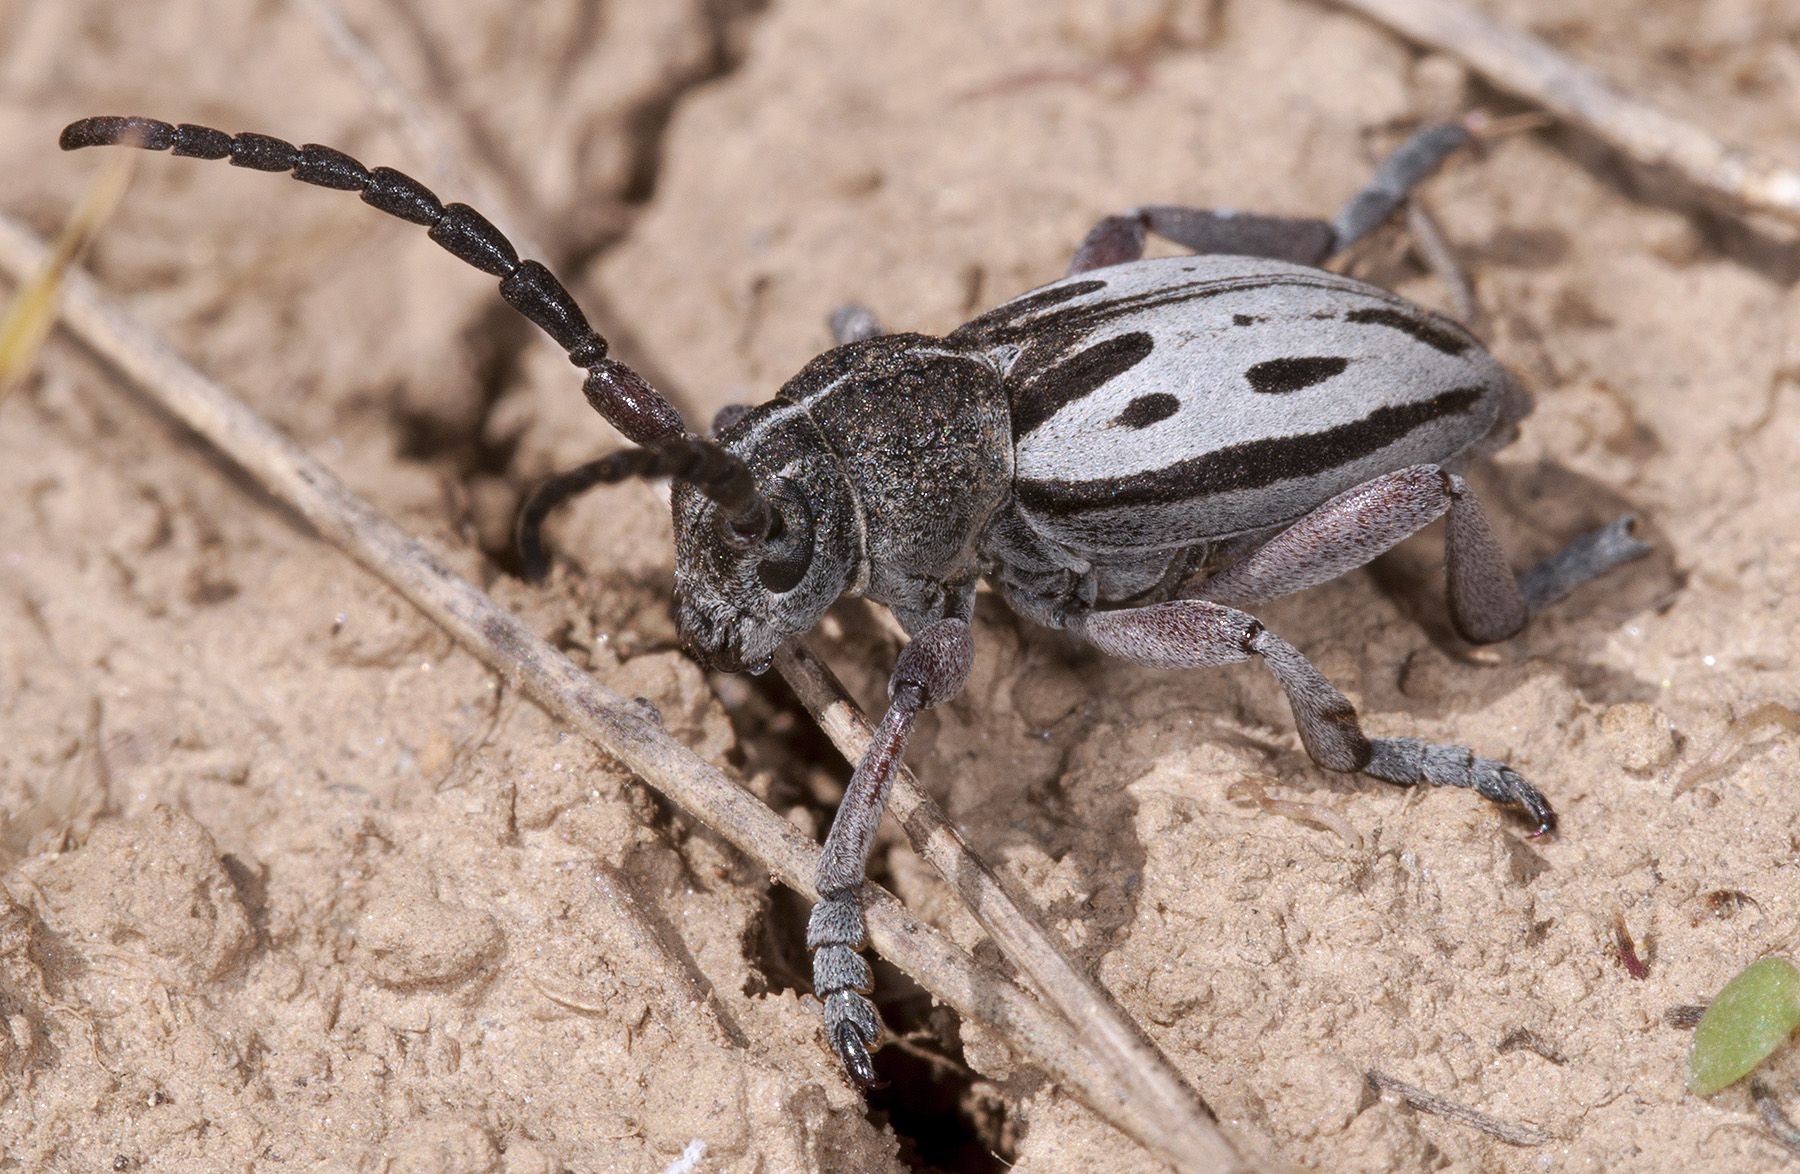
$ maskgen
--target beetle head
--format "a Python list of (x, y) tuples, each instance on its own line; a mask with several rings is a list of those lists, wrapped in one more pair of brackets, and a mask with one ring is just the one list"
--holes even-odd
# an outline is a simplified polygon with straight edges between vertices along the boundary
[(841, 467), (802, 408), (778, 400), (749, 411), (718, 436), (720, 445), (746, 462), (773, 515), (767, 537), (755, 542), (737, 533), (716, 504), (689, 484), (677, 483), (671, 490), (675, 529), (677, 619), (685, 644), (706, 663), (721, 670), (762, 672), (782, 642), (813, 627), (832, 603), (861, 577), (862, 553), (852, 492)]

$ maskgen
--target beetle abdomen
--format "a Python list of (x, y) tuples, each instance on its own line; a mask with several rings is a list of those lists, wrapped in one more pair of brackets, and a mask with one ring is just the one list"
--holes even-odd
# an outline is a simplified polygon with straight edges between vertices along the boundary
[(1488, 434), (1518, 391), (1507, 371), (1460, 325), (1375, 287), (1315, 269), (1255, 258), (1198, 256), (1136, 262), (1092, 271), (1024, 295), (962, 328), (951, 341), (984, 346), (1002, 359), (1013, 418), (1016, 505), (1038, 531), (1079, 551), (1170, 549), (1277, 526), (1372, 476), (1415, 463), (1449, 461)]

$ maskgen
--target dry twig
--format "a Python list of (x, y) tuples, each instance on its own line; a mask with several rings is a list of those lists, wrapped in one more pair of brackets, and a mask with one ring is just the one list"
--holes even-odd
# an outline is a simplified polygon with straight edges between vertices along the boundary
[(1465, 1106), (1459, 1105), (1375, 1071), (1365, 1073), (1369, 1084), (1380, 1091), (1397, 1093), (1412, 1108), (1472, 1127), (1509, 1144), (1521, 1146), (1538, 1146), (1555, 1140), (1554, 1135), (1536, 1128), (1507, 1121)]
[(1338, 0), (1343, 4), (1412, 40), (1445, 51), (1463, 60), (1498, 88), (1528, 100), (1581, 127), (1640, 164), (1672, 170), (1700, 188), (1747, 209), (1776, 215), (1800, 226), (1800, 173), (1771, 159), (1725, 143), (1699, 127), (1621, 94), (1593, 71), (1573, 63), (1544, 42), (1449, 0)]
[[(333, 473), (226, 390), (190, 367), (155, 334), (81, 273), (69, 273), (64, 292), (63, 319), (83, 342), (149, 395), (159, 406), (224, 453), (308, 521), (323, 537), (403, 595), (482, 662), (499, 672), (544, 708), (725, 838), (782, 882), (811, 899), (820, 848), (730, 778), (669, 737), (634, 704), (602, 685), (444, 564), (439, 557), (345, 487)], [(1146, 1097), (1144, 1072), (1120, 1065), (1118, 1047), (1095, 1047), (1075, 1026), (972, 958), (873, 884), (866, 891), (866, 918), (873, 947), (957, 1012), (985, 1023), (1109, 1122), (1181, 1171), (1238, 1171), (1245, 1164), (1193, 1099)], [(0, 215), (0, 268), (20, 282), (43, 264), (49, 251), (27, 229)], [(958, 853), (951, 875), (986, 871), (961, 845), (933, 836), (933, 850)]]

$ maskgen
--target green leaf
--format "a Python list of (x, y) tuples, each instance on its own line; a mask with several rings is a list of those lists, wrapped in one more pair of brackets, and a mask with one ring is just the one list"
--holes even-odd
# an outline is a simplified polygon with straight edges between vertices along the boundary
[(1749, 1074), (1788, 1039), (1800, 1023), (1800, 972), (1786, 959), (1766, 958), (1754, 963), (1730, 980), (1708, 1007), (1697, 1026), (1689, 1054), (1690, 1090), (1702, 1096), (1716, 1092)]

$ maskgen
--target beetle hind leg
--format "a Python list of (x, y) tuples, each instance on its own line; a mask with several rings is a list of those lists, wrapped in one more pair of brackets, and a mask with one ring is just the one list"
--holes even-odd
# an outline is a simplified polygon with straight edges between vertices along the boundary
[(830, 313), (827, 322), (836, 347), (881, 336), (887, 332), (882, 326), (871, 309), (859, 303), (851, 302), (839, 306)]
[(1469, 141), (1469, 132), (1462, 124), (1447, 123), (1430, 125), (1418, 130), (1380, 164), (1365, 186), (1348, 201), (1332, 221), (1335, 238), (1333, 252), (1339, 252), (1351, 246), (1384, 223), (1406, 200), (1413, 189), (1431, 175), (1445, 158)]
[(1459, 633), (1472, 644), (1494, 643), (1515, 636), (1531, 615), (1562, 598), (1577, 585), (1649, 552), (1650, 546), (1630, 534), (1635, 518), (1629, 515), (1580, 539), (1516, 579), (1473, 491), (1463, 479), (1433, 464), (1403, 468), (1358, 485), (1321, 505), (1237, 563), (1200, 584), (1193, 593), (1218, 603), (1245, 606), (1281, 597), (1330, 580), (1367, 563), (1440, 516), (1448, 514), (1446, 541), (1446, 583), (1452, 619)]
[(1466, 747), (1433, 745), (1414, 738), (1367, 738), (1352, 705), (1298, 650), (1246, 613), (1205, 600), (1181, 600), (1137, 608), (1077, 614), (1069, 624), (1076, 633), (1106, 653), (1154, 668), (1190, 668), (1237, 663), (1258, 655), (1276, 677), (1290, 703), (1303, 744), (1312, 760), (1323, 768), (1344, 773), (1360, 772), (1403, 785), (1455, 786), (1473, 789), (1492, 801), (1522, 809), (1540, 833), (1552, 827), (1556, 816), (1541, 791), (1505, 764), (1475, 755)]

